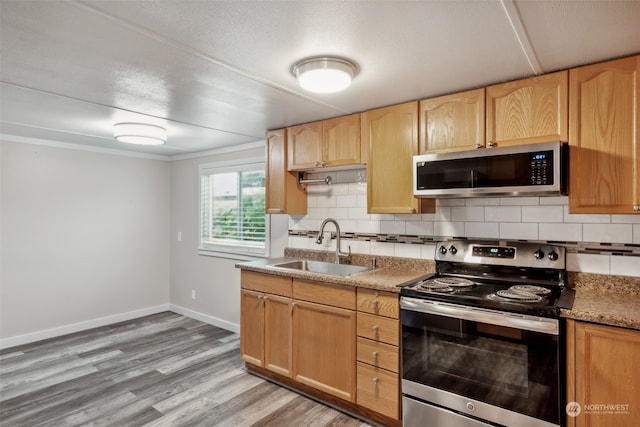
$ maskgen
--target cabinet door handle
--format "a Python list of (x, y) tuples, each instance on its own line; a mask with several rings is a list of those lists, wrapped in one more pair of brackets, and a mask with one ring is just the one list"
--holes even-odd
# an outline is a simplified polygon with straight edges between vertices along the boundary
[(377, 359), (378, 355), (378, 352), (374, 351), (372, 353), (372, 357), (375, 359)]
[(294, 308), (296, 307), (296, 303), (294, 303), (296, 302), (292, 303), (291, 307), (292, 305), (292, 308)]
[(265, 302), (268, 298), (269, 297), (265, 295), (263, 298), (263, 299)]
[(376, 325), (374, 325), (373, 328), (374, 333), (378, 333), (379, 329), (380, 328)]
[(378, 378), (375, 377), (373, 378), (372, 379), (373, 384), (377, 385), (378, 383)]
[(634, 205), (633, 208), (634, 211), (640, 211), (640, 205)]
[(263, 298), (263, 296), (262, 295), (258, 295), (257, 298), (258, 300), (262, 300)]
[(483, 146), (479, 143), (477, 143), (476, 145), (475, 143), (475, 148), (477, 149), (481, 149), (482, 147)]
[(268, 210), (267, 208), (267, 213), (271, 214), (275, 214), (282, 213), (283, 211), (283, 209), (279, 208), (269, 208)]
[(494, 147), (496, 144), (495, 145), (494, 141), (488, 141), (487, 145), (489, 146), (487, 147)]
[(321, 166), (324, 167), (326, 166), (326, 161), (323, 160), (321, 163)]
[(373, 300), (372, 303), (372, 304), (376, 309), (378, 306), (378, 302), (377, 300)]
[(319, 161), (315, 161), (314, 165), (317, 167), (321, 164), (320, 163)]

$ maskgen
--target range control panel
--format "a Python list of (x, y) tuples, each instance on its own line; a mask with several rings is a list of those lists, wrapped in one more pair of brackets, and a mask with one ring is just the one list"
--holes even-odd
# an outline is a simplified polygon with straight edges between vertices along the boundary
[(565, 248), (561, 246), (523, 242), (507, 242), (503, 241), (493, 242), (487, 242), (459, 240), (437, 242), (434, 260), (439, 261), (459, 262), (483, 264), (516, 266), (541, 268), (565, 269)]
[(514, 247), (486, 246), (472, 246), (472, 252), (473, 256), (484, 257), (507, 258), (511, 259), (515, 258), (516, 250)]

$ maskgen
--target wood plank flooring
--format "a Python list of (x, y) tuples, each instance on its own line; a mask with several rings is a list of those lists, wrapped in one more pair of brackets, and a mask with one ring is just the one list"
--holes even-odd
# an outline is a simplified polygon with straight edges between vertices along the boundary
[(3, 350), (0, 354), (0, 425), (5, 426), (219, 426), (331, 426), (363, 427), (369, 425), (329, 407), (247, 373), (239, 356), (239, 335), (171, 312), (166, 312), (142, 318)]

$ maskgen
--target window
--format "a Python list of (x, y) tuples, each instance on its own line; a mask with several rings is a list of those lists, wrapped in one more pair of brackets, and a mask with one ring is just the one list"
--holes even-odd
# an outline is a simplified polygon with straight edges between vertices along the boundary
[(201, 221), (201, 230), (200, 249), (204, 251), (238, 254), (264, 256), (266, 251), (266, 222), (267, 218), (265, 214), (265, 167), (263, 160), (258, 161), (245, 160), (251, 163), (233, 164), (215, 164), (200, 166)]

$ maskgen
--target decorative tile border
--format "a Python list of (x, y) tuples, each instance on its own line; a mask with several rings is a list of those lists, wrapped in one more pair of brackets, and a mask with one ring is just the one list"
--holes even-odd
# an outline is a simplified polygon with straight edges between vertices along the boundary
[[(640, 245), (636, 244), (608, 243), (600, 243), (557, 241), (518, 240), (517, 241), (565, 246), (568, 253), (602, 255), (625, 256), (640, 257)], [(380, 234), (358, 233), (347, 232), (341, 234), (341, 238), (359, 241), (382, 242), (390, 243), (413, 244), (421, 245), (428, 244), (433, 244), (438, 241), (459, 240), (484, 240), (482, 239), (469, 239), (462, 237), (443, 236), (439, 237), (414, 235), (386, 234)], [(318, 232), (313, 230), (289, 230), (289, 236), (304, 237), (315, 239)], [(331, 232), (331, 238), (335, 239), (335, 232)], [(499, 241), (495, 239), (483, 239), (487, 241)]]

